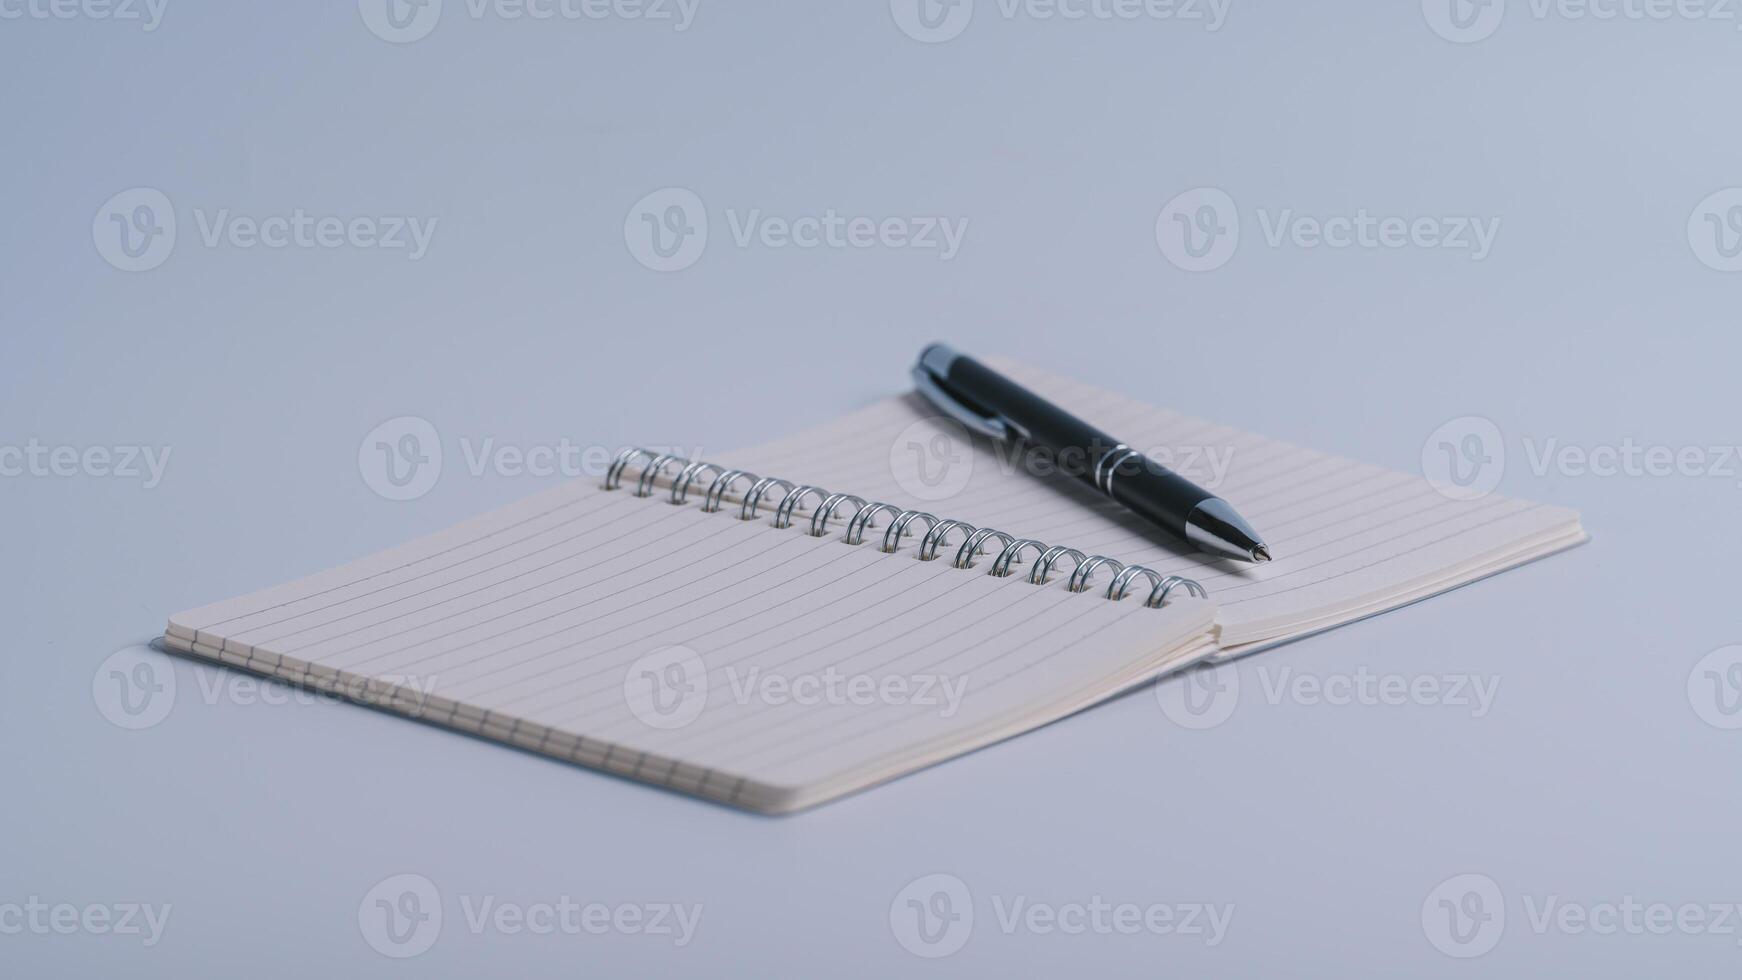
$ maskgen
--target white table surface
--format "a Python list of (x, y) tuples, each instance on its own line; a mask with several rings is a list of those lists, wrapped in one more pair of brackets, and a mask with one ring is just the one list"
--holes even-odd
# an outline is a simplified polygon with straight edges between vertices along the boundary
[[(1741, 288), (1696, 207), (1742, 179), (1742, 137), (1730, 108), (1742, 71), (1734, 20), (1604, 18), (1511, 2), (1492, 37), (1461, 44), (1437, 36), (1419, 6), (1234, 2), (1218, 30), (1174, 18), (1052, 19), (982, 0), (959, 37), (931, 45), (903, 34), (888, 4), (701, 4), (687, 30), (634, 17), (523, 19), (449, 0), (432, 34), (402, 45), (372, 35), (356, 4), (169, 4), (158, 24), (30, 14), (0, 25), (7, 165), (0, 193), (0, 447), (148, 447), (171, 454), (155, 487), (88, 461), (0, 477), (0, 592), (14, 640), (0, 682), (0, 971), (10, 976), (747, 976), (1048, 975), (1208, 976), (1731, 975), (1740, 952), (1712, 909), (1742, 900), (1734, 662), (1740, 483), (1737, 376)], [(1430, 435), (1455, 418), (1491, 419), (1507, 452), (1500, 491), (1579, 508), (1595, 541), (1571, 553), (1243, 662), (1240, 699), (1221, 725), (1183, 729), (1147, 688), (1046, 729), (790, 819), (757, 817), (348, 705), (283, 701), (184, 660), (150, 660), (176, 691), (149, 728), (116, 725), (109, 657), (160, 632), (167, 614), (315, 571), (554, 484), (555, 479), (468, 473), (465, 445), (677, 445), (705, 455), (772, 437), (900, 389), (919, 346), (933, 339), (1029, 359), (1160, 404), (1400, 469), (1418, 470)], [(739, 246), (736, 224), (836, 215), (968, 222), (958, 249)], [(483, 900), (523, 910), (568, 898), (578, 904), (702, 906), (688, 944), (636, 930), (537, 934), (467, 921)], [(316, 217), (435, 219), (426, 255), (364, 247), (238, 248), (230, 221)], [(1275, 224), (1364, 213), (1376, 220), (1477, 218), (1498, 230), (1486, 255), (1455, 247), (1303, 247)], [(442, 477), (418, 500), (384, 500), (360, 476), (358, 445), (379, 422), (426, 418), (444, 445)], [(711, 235), (693, 266), (655, 273), (626, 246), (625, 217), (644, 195), (673, 186), (704, 201)], [(1187, 273), (1157, 243), (1157, 219), (1176, 194), (1207, 186), (1236, 203), (1243, 235), (1225, 266)], [(1029, 908), (1233, 906), (1225, 934), (1067, 932), (1000, 918), (1019, 899)], [(100, 207), (138, 186), (172, 201), (178, 237), (159, 267), (126, 273), (105, 262)], [(379, 955), (358, 915), (396, 874), (428, 879), (444, 918), (427, 951), (403, 961)], [(911, 882), (939, 873), (960, 880), (975, 916), (958, 952), (930, 961), (899, 924)], [(1492, 702), (1330, 703), (1309, 692), (1371, 676), (1490, 686)], [(1693, 473), (1604, 475), (1544, 453), (1547, 447), (1692, 449)], [(1439, 899), (1469, 892), (1467, 873), (1492, 881), (1504, 930), (1455, 933)], [(154, 944), (99, 923), (130, 902), (170, 911)], [(62, 934), (34, 905), (106, 909)]]

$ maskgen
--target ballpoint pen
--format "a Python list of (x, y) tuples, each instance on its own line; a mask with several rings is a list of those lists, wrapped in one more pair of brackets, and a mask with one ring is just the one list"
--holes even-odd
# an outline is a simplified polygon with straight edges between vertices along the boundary
[(1072, 474), (1140, 516), (1209, 554), (1251, 562), (1271, 561), (1269, 548), (1245, 520), (1226, 502), (990, 368), (940, 343), (924, 348), (912, 374), (919, 391), (940, 410), (972, 430), (994, 439), (1017, 441), (1055, 454), (1054, 469)]

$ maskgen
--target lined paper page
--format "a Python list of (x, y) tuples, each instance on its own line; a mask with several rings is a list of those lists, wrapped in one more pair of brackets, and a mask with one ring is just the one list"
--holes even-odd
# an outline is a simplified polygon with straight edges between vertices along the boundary
[(719, 462), (970, 523), (1194, 578), (1206, 587), (1221, 607), (1222, 644), (1230, 649), (1307, 632), (1443, 589), (1478, 574), (1583, 540), (1575, 512), (1495, 495), (1472, 501), (1450, 500), (1423, 478), (1321, 453), (1153, 407), (1014, 363), (997, 359), (997, 368), (1231, 502), (1268, 540), (1276, 561), (1257, 566), (1198, 555), (1074, 479), (1029, 471), (1009, 448), (968, 433), (916, 394), (899, 396), (769, 445), (724, 455)]
[(173, 616), (167, 640), (179, 648), (301, 683), (338, 690), (443, 723), (614, 771), (767, 810), (804, 805), (1044, 722), (1209, 651), (1213, 605), (1187, 599), (1160, 610), (1068, 592), (1057, 582), (1043, 586), (914, 558), (911, 543), (893, 555), (792, 529), (699, 510), (695, 494), (687, 506), (576, 482), (419, 540), (291, 584)]

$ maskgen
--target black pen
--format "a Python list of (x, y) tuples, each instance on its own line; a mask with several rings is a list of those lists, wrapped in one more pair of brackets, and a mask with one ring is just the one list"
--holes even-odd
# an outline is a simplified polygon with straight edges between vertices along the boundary
[(995, 439), (1017, 440), (1052, 453), (1056, 470), (1072, 474), (1140, 516), (1209, 554), (1251, 562), (1271, 561), (1267, 545), (1228, 503), (986, 366), (940, 343), (924, 348), (912, 373), (919, 391), (938, 408), (971, 429)]

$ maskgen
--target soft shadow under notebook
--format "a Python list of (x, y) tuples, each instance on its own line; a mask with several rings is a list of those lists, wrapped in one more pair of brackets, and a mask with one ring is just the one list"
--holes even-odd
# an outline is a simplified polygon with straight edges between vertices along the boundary
[(1267, 536), (1277, 560), (1255, 567), (1186, 553), (1105, 499), (1027, 471), (1009, 450), (976, 440), (911, 396), (897, 397), (771, 445), (702, 462), (625, 450), (603, 484), (581, 480), (312, 577), (172, 616), (164, 639), (171, 648), (611, 772), (768, 813), (804, 808), (1033, 729), (1195, 661), (1241, 654), (1413, 601), (1584, 541), (1576, 513), (1509, 498), (1451, 499), (1423, 479), (1297, 448), (1156, 409), (1001, 360), (997, 367), (1071, 410), (1136, 438), (1236, 505)]

